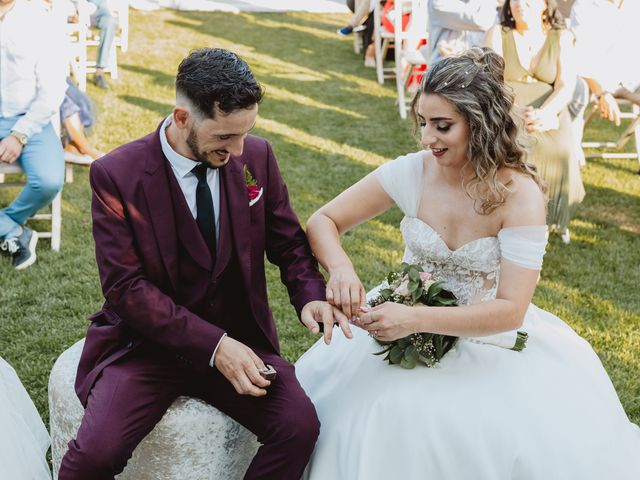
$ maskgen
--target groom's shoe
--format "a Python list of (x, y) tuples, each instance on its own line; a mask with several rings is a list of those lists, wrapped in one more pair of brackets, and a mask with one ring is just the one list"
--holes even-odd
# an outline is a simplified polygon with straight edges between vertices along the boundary
[(0, 244), (0, 250), (8, 252), (13, 258), (13, 265), (16, 270), (24, 269), (32, 265), (36, 260), (36, 247), (38, 239), (37, 233), (26, 227), (22, 227), (22, 232), (20, 235), (6, 239)]

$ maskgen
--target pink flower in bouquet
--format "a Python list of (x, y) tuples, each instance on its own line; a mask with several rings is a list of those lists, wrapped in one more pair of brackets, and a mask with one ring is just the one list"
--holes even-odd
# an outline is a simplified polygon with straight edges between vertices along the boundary
[(395, 289), (394, 294), (408, 298), (409, 298), (411, 294), (410, 293), (408, 289), (409, 280), (408, 276), (405, 275), (402, 281), (399, 286)]
[(423, 281), (428, 281), (433, 279), (433, 275), (427, 272), (419, 272), (420, 278)]

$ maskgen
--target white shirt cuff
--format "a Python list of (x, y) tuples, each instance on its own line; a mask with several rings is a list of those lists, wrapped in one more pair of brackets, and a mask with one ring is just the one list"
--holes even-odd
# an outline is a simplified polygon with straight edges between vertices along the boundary
[(216, 346), (211, 357), (209, 364), (210, 367), (214, 367), (215, 364), (214, 363), (216, 353), (222, 341), (227, 334), (225, 332), (220, 339), (220, 340)]

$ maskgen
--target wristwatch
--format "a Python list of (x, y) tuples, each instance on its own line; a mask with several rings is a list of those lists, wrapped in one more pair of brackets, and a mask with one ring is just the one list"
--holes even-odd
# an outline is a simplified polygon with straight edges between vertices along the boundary
[(20, 143), (23, 148), (27, 143), (29, 139), (29, 138), (26, 134), (13, 130), (10, 133), (10, 135), (15, 137)]

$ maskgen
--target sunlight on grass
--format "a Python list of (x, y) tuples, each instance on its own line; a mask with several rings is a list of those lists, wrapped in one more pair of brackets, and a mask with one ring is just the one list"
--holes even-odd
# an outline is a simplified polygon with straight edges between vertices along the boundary
[(291, 12), (288, 16), (289, 19), (302, 20), (316, 24), (328, 26), (333, 32), (338, 27), (344, 26), (348, 21), (351, 16), (347, 14), (343, 15), (333, 15), (330, 17), (317, 15), (313, 13), (303, 12)]
[(308, 68), (289, 62), (284, 61), (272, 56), (260, 53), (253, 47), (234, 42), (218, 37), (210, 37), (210, 42), (216, 46), (228, 49), (233, 51), (242, 57), (251, 67), (256, 76), (259, 78), (263, 75), (267, 75), (279, 78), (294, 80), (304, 82), (321, 82), (329, 79), (328, 76), (315, 70)]
[(358, 76), (336, 71), (330, 70), (327, 73), (336, 78), (353, 86), (346, 85), (341, 87), (343, 91), (351, 93), (363, 94), (378, 97), (391, 98), (396, 99), (396, 94), (395, 90), (391, 90), (381, 85), (376, 81), (372, 79), (370, 80)]
[(319, 137), (295, 128), (289, 126), (283, 123), (261, 116), (258, 121), (258, 126), (267, 132), (282, 136), (285, 141), (321, 152), (341, 155), (351, 160), (368, 165), (379, 166), (387, 160), (383, 157), (375, 154), (358, 148), (343, 144), (339, 144), (327, 138)]
[[(174, 103), (174, 78), (179, 62), (192, 49), (207, 46), (229, 48), (244, 58), (267, 89), (256, 131), (272, 143), (295, 210), (303, 222), (314, 211), (387, 160), (417, 150), (411, 121), (400, 121), (395, 103), (395, 84), (390, 80), (379, 86), (373, 70), (362, 67), (361, 56), (354, 54), (350, 39), (338, 39), (334, 29), (345, 24), (350, 16), (306, 13), (240, 15), (162, 10), (147, 12), (131, 11), (130, 51), (119, 55), (120, 77), (107, 92), (88, 84), (88, 92), (98, 106), (98, 120), (90, 139), (99, 149), (108, 150), (153, 132)], [(558, 316), (589, 341), (604, 363), (630, 419), (640, 424), (640, 294), (640, 180), (637, 160), (593, 159), (581, 170), (588, 194), (571, 225), (572, 241), (568, 246), (553, 236), (550, 241), (534, 303)], [(38, 262), (27, 270), (15, 273), (6, 257), (0, 258), (0, 274), (5, 281), (0, 289), (0, 355), (14, 366), (41, 413), (47, 422), (47, 377), (58, 355), (85, 334), (89, 317), (103, 305), (91, 231), (90, 193), (87, 168), (74, 167), (75, 181), (63, 188), (62, 250), (53, 253), (47, 240), (38, 243)], [(396, 208), (348, 232), (342, 242), (367, 290), (373, 287), (400, 263), (405, 248), (398, 227), (403, 214)], [(269, 302), (275, 316), (284, 357), (294, 362), (316, 339), (300, 325), (275, 267), (267, 264)], [(586, 131), (585, 139), (615, 138), (621, 132), (609, 123), (596, 119)], [(17, 189), (0, 189), (0, 206), (5, 207), (16, 194)], [(635, 148), (631, 141), (625, 151)]]
[(302, 105), (324, 110), (333, 111), (339, 113), (344, 114), (356, 119), (367, 119), (364, 115), (358, 113), (347, 109), (326, 104), (315, 100), (309, 97), (291, 92), (274, 86), (274, 85), (262, 82), (262, 84), (266, 90), (266, 94), (271, 98), (293, 102)]
[(336, 33), (332, 31), (321, 30), (321, 29), (289, 23), (279, 22), (268, 19), (258, 18), (254, 15), (246, 14), (241, 14), (249, 23), (258, 26), (271, 28), (279, 30), (284, 29), (289, 29), (293, 31), (310, 35), (320, 40), (325, 39), (336, 40)]

